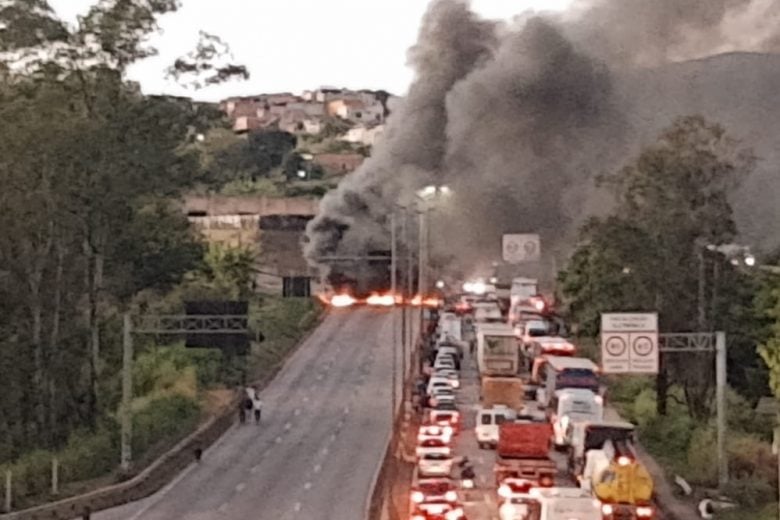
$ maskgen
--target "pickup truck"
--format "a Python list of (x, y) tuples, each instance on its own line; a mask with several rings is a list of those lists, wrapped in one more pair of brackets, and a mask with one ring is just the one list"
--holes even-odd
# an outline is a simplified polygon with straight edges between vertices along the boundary
[(500, 486), (503, 480), (510, 477), (524, 479), (534, 482), (537, 486), (544, 487), (553, 485), (557, 468), (549, 453), (550, 449), (552, 430), (551, 423), (517, 422), (515, 423), (504, 423), (499, 426), (499, 436), (497, 448), (497, 456), (494, 471), (497, 486)]

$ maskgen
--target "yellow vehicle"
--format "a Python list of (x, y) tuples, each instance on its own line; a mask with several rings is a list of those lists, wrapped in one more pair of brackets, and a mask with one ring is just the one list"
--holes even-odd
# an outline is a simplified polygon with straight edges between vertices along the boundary
[(651, 504), (653, 492), (653, 480), (647, 470), (636, 458), (630, 445), (621, 442), (615, 443), (608, 440), (601, 449), (588, 450), (585, 467), (580, 483), (581, 487), (590, 491), (602, 504), (602, 513), (604, 520), (631, 519), (652, 519), (656, 511)]

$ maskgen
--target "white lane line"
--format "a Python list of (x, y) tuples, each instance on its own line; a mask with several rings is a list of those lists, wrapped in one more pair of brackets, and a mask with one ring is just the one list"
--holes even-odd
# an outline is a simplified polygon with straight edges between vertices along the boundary
[(285, 431), (289, 431), (290, 430), (292, 426), (290, 422), (287, 422), (284, 426)]
[(246, 488), (246, 483), (240, 483), (235, 487), (236, 491), (240, 493), (241, 492)]
[(297, 502), (294, 504), (294, 508), (293, 508), (295, 512), (299, 512), (301, 510), (302, 506), (303, 505), (299, 502)]
[(251, 471), (252, 474), (258, 473), (256, 472), (259, 471), (260, 467), (259, 465), (256, 465), (252, 467), (250, 471)]
[(312, 486), (312, 483), (310, 482), (306, 482), (304, 485), (304, 489), (306, 490), (310, 490)]
[(314, 473), (319, 473), (321, 470), (321, 466), (320, 464), (316, 464), (313, 469)]
[(228, 503), (223, 503), (223, 504), (219, 506), (218, 511), (219, 512), (221, 513), (225, 513), (227, 510), (229, 506)]

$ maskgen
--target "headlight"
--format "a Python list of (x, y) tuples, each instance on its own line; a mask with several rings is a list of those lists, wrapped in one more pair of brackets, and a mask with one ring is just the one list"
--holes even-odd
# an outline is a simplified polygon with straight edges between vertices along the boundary
[(644, 518), (651, 518), (653, 515), (654, 511), (652, 507), (642, 506), (643, 507), (638, 507), (636, 510), (637, 517)]
[(445, 493), (445, 500), (450, 501), (448, 502), (453, 502), (457, 501), (457, 494), (455, 491), (451, 490)]

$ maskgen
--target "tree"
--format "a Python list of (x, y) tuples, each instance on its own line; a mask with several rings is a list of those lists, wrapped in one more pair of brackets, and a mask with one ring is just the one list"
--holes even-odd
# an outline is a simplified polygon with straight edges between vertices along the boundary
[[(598, 313), (607, 310), (658, 310), (661, 330), (681, 332), (713, 327), (714, 323), (697, 324), (699, 267), (697, 260), (706, 244), (723, 244), (732, 240), (737, 232), (728, 198), (740, 179), (752, 170), (755, 160), (751, 151), (727, 135), (723, 128), (698, 116), (681, 117), (661, 134), (658, 141), (641, 152), (637, 159), (616, 173), (600, 176), (599, 182), (613, 191), (618, 203), (613, 217), (592, 220), (581, 230), (581, 240), (560, 280), (564, 299), (574, 318), (588, 334), (596, 331)], [(700, 419), (709, 413), (710, 382), (709, 359), (700, 359), (683, 367), (672, 364), (667, 371), (683, 384), (691, 414)], [(666, 367), (662, 367), (657, 387), (659, 412), (664, 413), (668, 385)], [(707, 259), (710, 266), (717, 264), (725, 280), (734, 268), (722, 258)], [(726, 309), (719, 316), (720, 324), (729, 323), (726, 314), (733, 310)], [(720, 296), (735, 299), (723, 286)]]

